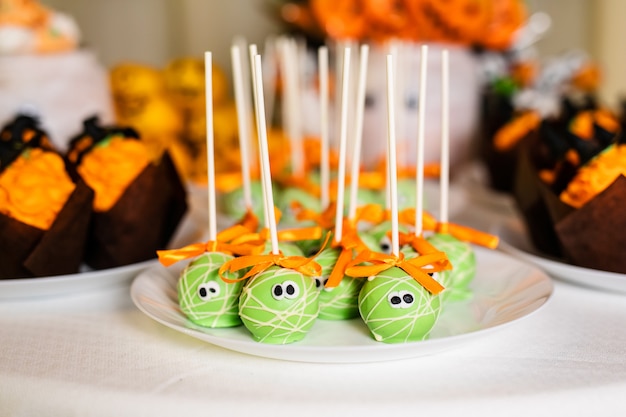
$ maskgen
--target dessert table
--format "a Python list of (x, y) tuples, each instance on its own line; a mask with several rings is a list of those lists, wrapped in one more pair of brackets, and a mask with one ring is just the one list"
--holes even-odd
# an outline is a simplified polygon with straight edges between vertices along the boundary
[[(129, 416), (286, 415), (310, 416), (351, 414), (362, 416), (435, 413), (439, 416), (477, 415), (484, 416), (622, 415), (626, 413), (626, 326), (626, 293), (585, 287), (558, 278), (548, 302), (533, 313), (466, 342), (432, 354), (407, 359), (362, 363), (307, 363), (264, 358), (222, 348), (171, 329), (150, 318), (136, 307), (130, 297), (130, 280), (69, 293), (17, 298), (0, 298), (0, 416)], [(477, 221), (466, 211), (468, 222)], [(482, 215), (482, 220), (496, 218)]]
[(282, 361), (257, 357), (223, 349), (166, 328), (143, 314), (132, 304), (127, 286), (117, 286), (92, 292), (51, 298), (0, 302), (0, 416), (168, 416), (245, 415), (338, 415), (349, 412), (364, 415), (389, 415), (401, 412), (436, 412), (439, 416), (468, 415), (498, 416), (535, 415), (618, 415), (626, 411), (623, 395), (626, 389), (626, 305), (623, 295), (592, 290), (556, 281), (552, 298), (542, 309), (520, 321), (462, 346), (433, 355), (404, 360), (357, 364), (319, 364)]

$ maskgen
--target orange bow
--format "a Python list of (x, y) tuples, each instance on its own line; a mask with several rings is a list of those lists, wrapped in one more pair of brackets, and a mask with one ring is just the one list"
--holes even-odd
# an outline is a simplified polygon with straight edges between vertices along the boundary
[[(389, 255), (368, 251), (364, 251), (357, 256), (348, 266), (345, 271), (346, 275), (353, 277), (367, 277), (374, 276), (393, 267), (398, 267), (408, 274), (433, 295), (437, 295), (445, 289), (442, 285), (429, 275), (429, 273), (438, 272), (442, 270), (441, 264), (446, 258), (444, 252), (433, 253), (406, 260), (401, 252), (399, 256)], [(358, 265), (363, 263), (368, 263), (368, 265)]]
[[(270, 267), (275, 265), (280, 267), (294, 270), (308, 276), (320, 276), (322, 268), (319, 264), (312, 259), (300, 256), (285, 256), (281, 254), (268, 254), (266, 255), (250, 255), (232, 259), (221, 266), (219, 270), (219, 274), (222, 280), (228, 283), (232, 283), (246, 279), (261, 273)], [(231, 275), (250, 267), (252, 268), (246, 274), (239, 278), (233, 279), (226, 277), (225, 274)]]
[(454, 269), (448, 258), (445, 252), (440, 251), (424, 238), (411, 233), (407, 233), (399, 232), (399, 244), (402, 246), (409, 245), (421, 256), (442, 253), (444, 258), (440, 261), (439, 267), (443, 270), (449, 270)]

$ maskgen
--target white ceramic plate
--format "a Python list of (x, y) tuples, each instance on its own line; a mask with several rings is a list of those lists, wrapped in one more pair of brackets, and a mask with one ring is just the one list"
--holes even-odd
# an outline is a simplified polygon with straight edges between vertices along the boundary
[(347, 363), (395, 360), (432, 354), (461, 345), (527, 316), (545, 304), (552, 292), (552, 282), (541, 270), (500, 252), (477, 248), (476, 252), (478, 264), (477, 276), (473, 284), (474, 295), (470, 300), (446, 304), (429, 340), (402, 344), (385, 344), (374, 341), (364, 323), (359, 319), (344, 321), (328, 321), (318, 320), (303, 341), (288, 345), (272, 345), (255, 342), (243, 326), (225, 329), (208, 329), (197, 326), (187, 320), (178, 307), (176, 288), (179, 273), (184, 265), (176, 265), (168, 269), (157, 265), (140, 273), (131, 286), (131, 296), (136, 306), (148, 316), (160, 323), (175, 330), (227, 349), (258, 356), (292, 361), (328, 363)]
[[(120, 285), (129, 285), (132, 280), (138, 273), (151, 266), (158, 264), (157, 259), (119, 267), (94, 271), (84, 267), (81, 273), (46, 277), (0, 280), (0, 300), (15, 300), (39, 297), (59, 296), (79, 292), (92, 291), (104, 287)], [(186, 215), (172, 240), (171, 247), (183, 246), (194, 241), (202, 241), (199, 229), (196, 225), (196, 220), (190, 215)]]
[(533, 246), (529, 239), (524, 223), (518, 218), (511, 218), (498, 225), (497, 230), (492, 230), (501, 237), (501, 249), (509, 254), (538, 266), (551, 275), (558, 279), (587, 287), (614, 292), (626, 293), (626, 274), (605, 271), (575, 266), (540, 253)]
[(141, 271), (158, 263), (155, 259), (143, 262), (110, 269), (47, 277), (0, 280), (0, 300), (13, 299), (19, 299), (39, 297), (46, 297), (95, 290), (100, 288), (128, 283)]

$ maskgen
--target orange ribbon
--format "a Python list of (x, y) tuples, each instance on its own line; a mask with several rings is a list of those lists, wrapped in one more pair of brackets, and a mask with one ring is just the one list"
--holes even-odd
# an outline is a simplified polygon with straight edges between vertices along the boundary
[(301, 203), (295, 201), (291, 203), (291, 207), (295, 214), (296, 219), (300, 221), (312, 221), (319, 225), (322, 229), (331, 229), (334, 225), (336, 209), (336, 203), (332, 203), (324, 210), (320, 213), (310, 209), (303, 207)]
[[(285, 256), (281, 254), (268, 254), (266, 255), (251, 255), (235, 258), (223, 264), (219, 270), (219, 274), (222, 280), (228, 283), (232, 283), (246, 279), (261, 273), (273, 265), (294, 270), (307, 276), (320, 276), (322, 268), (319, 264), (312, 259), (300, 256)], [(233, 279), (226, 277), (225, 274), (236, 274), (240, 271), (252, 267), (246, 274), (239, 278)]]
[(194, 243), (178, 249), (164, 250), (157, 251), (159, 262), (166, 267), (168, 267), (180, 261), (196, 257), (208, 252), (220, 252), (235, 255), (248, 255), (260, 252), (263, 249), (257, 246), (259, 245), (245, 244), (238, 245), (216, 241), (208, 241), (204, 243)]
[(344, 232), (341, 241), (333, 241), (331, 245), (334, 248), (341, 248), (341, 251), (325, 286), (325, 288), (333, 288), (339, 285), (345, 274), (345, 270), (350, 262), (352, 261), (354, 252), (359, 253), (368, 249), (359, 237), (354, 223), (346, 219), (343, 226)]
[(443, 257), (439, 264), (440, 270), (451, 270), (453, 267), (444, 251), (440, 251), (429, 242), (421, 236), (417, 236), (411, 233), (407, 233), (399, 232), (399, 244), (402, 246), (409, 245), (421, 256), (442, 253)]
[(453, 223), (438, 223), (435, 230), (439, 233), (448, 233), (459, 240), (479, 245), (491, 249), (497, 249), (499, 242), (499, 238), (497, 236), (471, 228)]
[[(277, 233), (279, 241), (288, 242), (307, 240), (320, 239), (322, 236), (322, 229), (318, 226), (314, 226), (310, 227), (279, 230)], [(246, 232), (236, 237), (231, 243), (236, 244), (250, 243), (251, 242), (264, 243), (268, 241), (270, 237), (269, 233), (269, 229), (265, 228), (259, 232), (255, 233)]]
[[(449, 222), (447, 223), (439, 222), (430, 214), (424, 211), (423, 214), (423, 229), (440, 233), (450, 234), (459, 240), (475, 244), (492, 249), (498, 248), (499, 240), (497, 236), (465, 226)], [(399, 212), (399, 222), (406, 225), (414, 226), (415, 222), (415, 211), (412, 207)]]
[[(389, 255), (368, 251), (364, 251), (357, 256), (353, 261), (349, 263), (346, 269), (345, 274), (352, 277), (367, 277), (374, 276), (393, 267), (398, 267), (408, 274), (433, 295), (437, 295), (445, 289), (442, 285), (429, 275), (430, 273), (442, 271), (441, 262), (445, 260), (445, 254), (441, 252), (424, 255), (406, 260), (401, 252), (399, 256)], [(366, 265), (358, 265), (363, 263), (369, 263)]]

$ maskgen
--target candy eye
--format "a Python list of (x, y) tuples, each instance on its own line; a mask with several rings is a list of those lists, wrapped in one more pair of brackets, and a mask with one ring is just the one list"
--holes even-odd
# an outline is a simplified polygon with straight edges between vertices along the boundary
[(401, 308), (408, 308), (414, 303), (415, 299), (413, 294), (407, 291), (401, 291), (399, 294), (402, 300)]
[(388, 294), (388, 301), (392, 308), (402, 308), (402, 305), (401, 307), (403, 301), (399, 293), (397, 292), (392, 292)]
[(415, 297), (411, 292), (407, 291), (402, 291), (398, 292), (392, 292), (388, 294), (388, 302), (392, 308), (399, 308), (403, 309), (410, 308), (415, 301)]
[(315, 285), (315, 286), (317, 290), (321, 290), (323, 287), (322, 277), (314, 277)]
[(275, 284), (272, 288), (272, 294), (273, 298), (277, 300), (281, 300), (285, 297), (285, 293), (282, 284)]
[(329, 291), (333, 289), (331, 288), (325, 288), (325, 286), (328, 280), (328, 277), (315, 277), (315, 281), (316, 289), (320, 291), (324, 290), (325, 291)]
[(210, 281), (199, 285), (197, 291), (198, 291), (198, 295), (201, 300), (207, 301), (215, 297), (219, 296), (220, 292), (220, 287), (218, 283), (214, 281)]
[[(299, 286), (295, 282), (288, 280), (280, 284), (275, 284), (272, 288), (272, 294), (273, 298), (277, 300), (288, 299), (293, 299), (297, 298), (300, 292)], [(316, 284), (317, 287), (317, 281)]]
[(392, 247), (390, 238), (386, 235), (384, 235), (381, 239), (379, 243), (380, 251), (386, 254), (390, 254), (391, 252)]
[(286, 281), (282, 284), (284, 291), (285, 295), (285, 298), (290, 299), (294, 299), (298, 297), (299, 295), (300, 290), (298, 285), (294, 282), (290, 280)]

